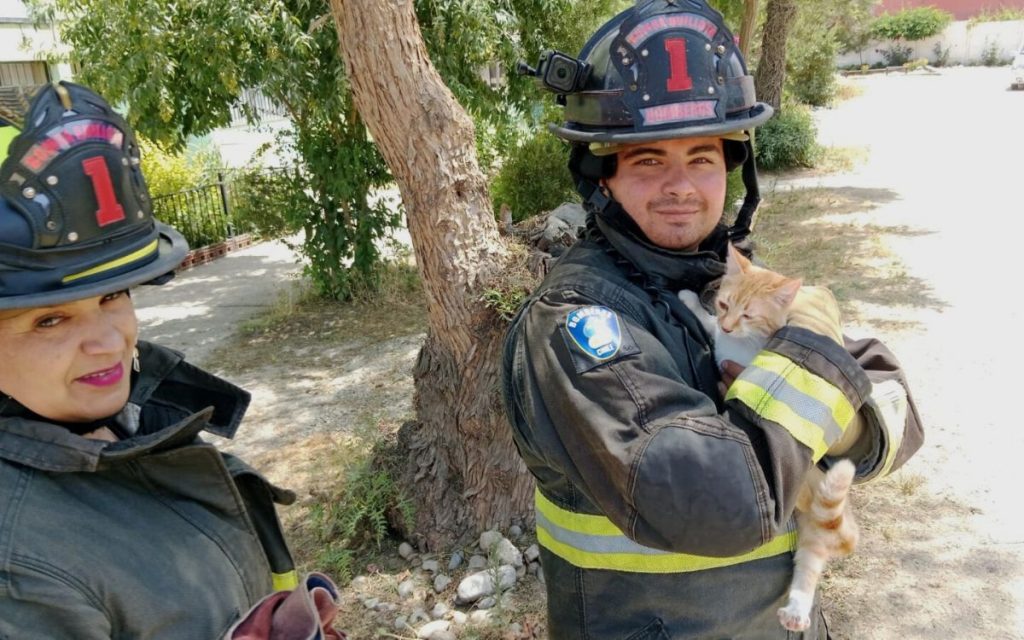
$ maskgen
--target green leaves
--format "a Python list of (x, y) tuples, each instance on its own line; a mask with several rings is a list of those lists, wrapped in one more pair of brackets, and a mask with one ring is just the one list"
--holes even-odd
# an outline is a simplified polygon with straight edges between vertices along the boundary
[[(392, 178), (356, 112), (339, 52), (335, 26), (327, 0), (32, 0), (38, 16), (63, 16), (57, 23), (79, 69), (77, 78), (127, 110), (127, 118), (137, 131), (172, 151), (183, 148), (189, 139), (231, 123), (233, 107), (239, 107), (254, 122), (259, 118), (241, 99), (243, 90), (258, 90), (285, 109), (294, 125), (281, 141), (298, 163), (289, 173), (293, 181), (288, 213), (304, 230), (307, 271), (321, 295), (347, 298), (355, 282), (372, 285), (381, 266), (380, 243), (401, 220), (402, 209), (372, 199)], [(416, 9), (431, 58), (459, 101), (476, 118), (483, 157), (499, 162), (520, 139), (534, 104), (551, 97), (540, 95), (531, 81), (509, 74), (518, 59), (534, 60), (545, 47), (577, 52), (588, 35), (611, 14), (612, 5), (625, 5), (626, 0), (417, 0)], [(481, 76), (484, 68), (496, 72), (495, 82)]]
[(885, 14), (877, 18), (873, 24), (871, 30), (872, 35), (877, 39), (884, 40), (898, 40), (917, 41), (940, 33), (952, 20), (952, 14), (934, 7), (927, 6), (903, 10), (894, 14)]

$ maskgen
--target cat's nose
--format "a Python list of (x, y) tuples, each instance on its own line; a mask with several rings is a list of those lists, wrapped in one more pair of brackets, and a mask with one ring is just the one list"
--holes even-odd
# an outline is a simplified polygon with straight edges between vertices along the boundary
[(720, 328), (726, 333), (732, 333), (734, 329), (729, 327), (723, 326)]

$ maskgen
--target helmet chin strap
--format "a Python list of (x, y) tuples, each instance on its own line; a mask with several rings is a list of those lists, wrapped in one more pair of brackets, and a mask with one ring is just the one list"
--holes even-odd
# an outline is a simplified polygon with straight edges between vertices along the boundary
[(731, 242), (738, 243), (746, 239), (752, 230), (753, 219), (760, 202), (760, 198), (756, 166), (752, 142), (748, 140), (742, 143), (746, 146), (747, 156), (742, 165), (741, 174), (746, 193), (734, 223), (729, 229), (729, 237)]

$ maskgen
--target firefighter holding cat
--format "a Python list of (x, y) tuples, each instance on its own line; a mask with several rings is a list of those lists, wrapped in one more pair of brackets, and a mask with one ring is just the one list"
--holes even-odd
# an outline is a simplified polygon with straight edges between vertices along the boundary
[[(548, 597), (549, 634), (552, 639), (792, 638), (775, 617), (789, 586), (795, 535), (792, 513), (802, 480), (813, 464), (827, 465), (829, 449), (853, 460), (860, 480), (883, 476), (901, 465), (922, 443), (921, 429), (898, 364), (886, 348), (873, 339), (843, 345), (802, 325), (780, 329), (722, 397), (717, 387), (721, 379), (707, 334), (677, 297), (678, 290), (708, 291), (722, 275), (729, 241), (743, 246), (757, 201), (756, 172), (748, 132), (772, 116), (772, 108), (755, 100), (753, 83), (733, 37), (718, 13), (699, 0), (646, 0), (614, 17), (593, 35), (578, 58), (549, 51), (532, 72), (565, 106), (566, 122), (552, 131), (571, 144), (570, 168), (589, 217), (585, 232), (525, 303), (510, 327), (504, 350), (504, 397), (517, 448), (537, 482), (536, 519)], [(748, 194), (734, 224), (723, 222), (727, 171), (741, 169)], [(827, 638), (827, 628), (817, 608), (803, 638)]]

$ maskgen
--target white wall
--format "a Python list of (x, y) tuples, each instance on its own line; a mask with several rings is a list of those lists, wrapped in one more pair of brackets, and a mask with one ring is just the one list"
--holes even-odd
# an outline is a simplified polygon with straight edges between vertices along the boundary
[(29, 14), (26, 5), (20, 0), (0, 0), (0, 19), (27, 19)]
[[(1024, 43), (1024, 20), (1017, 21), (983, 22), (968, 28), (969, 21), (954, 21), (940, 34), (921, 41), (905, 43), (913, 49), (911, 59), (927, 58), (931, 62), (935, 62), (934, 46), (938, 42), (943, 49), (949, 48), (948, 64), (980, 64), (986, 48), (993, 43), (998, 47), (999, 57), (1003, 60), (1009, 60)], [(837, 57), (836, 64), (840, 67), (863, 64), (873, 65), (884, 60), (878, 50), (892, 46), (890, 41), (870, 43), (862, 52), (843, 54)]]

